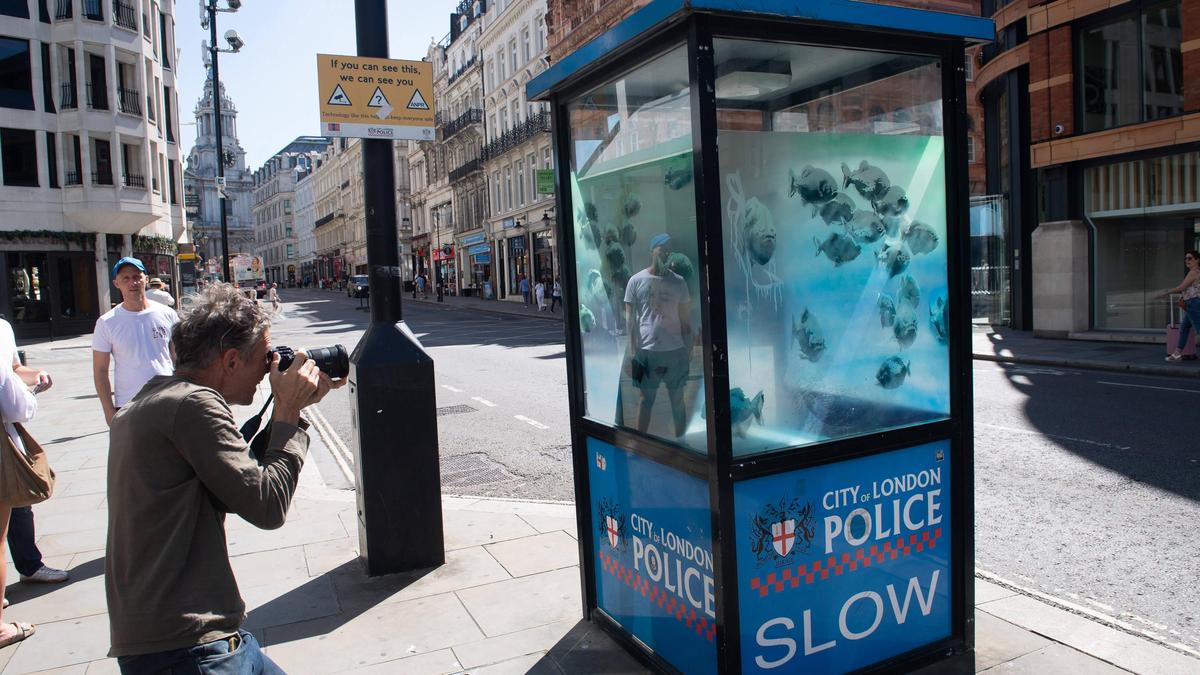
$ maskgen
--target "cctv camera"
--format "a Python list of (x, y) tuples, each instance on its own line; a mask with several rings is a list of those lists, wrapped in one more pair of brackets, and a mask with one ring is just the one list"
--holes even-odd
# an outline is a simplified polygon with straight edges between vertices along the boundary
[(234, 52), (239, 51), (245, 44), (235, 30), (230, 29), (224, 33), (224, 38)]
[(227, 0), (227, 4), (230, 11), (236, 11), (240, 8), (242, 4), (241, 0)]
[(1064, 125), (1060, 124), (1056, 124), (1054, 127), (1054, 133), (1057, 134), (1062, 134), (1065, 130), (1065, 129)]

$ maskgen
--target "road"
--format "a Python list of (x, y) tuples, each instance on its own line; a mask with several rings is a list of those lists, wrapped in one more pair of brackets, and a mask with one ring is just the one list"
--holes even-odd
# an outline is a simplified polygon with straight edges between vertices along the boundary
[[(1200, 563), (1192, 533), (1200, 519), (1200, 453), (1195, 434), (1200, 384), (1188, 380), (976, 362), (974, 366), (976, 429), (976, 557), (979, 570), (1123, 622), (1162, 641), (1200, 651), (1200, 631), (1193, 608), (1200, 606)], [(450, 493), (546, 499), (572, 499), (564, 350), (559, 323), (406, 303), (405, 318), (435, 359), (444, 490)], [(301, 347), (341, 342), (352, 348), (367, 323), (367, 313), (356, 309), (356, 301), (323, 291), (288, 291), (285, 316), (273, 330), (274, 342)], [(321, 404), (321, 410), (339, 436), (350, 442), (349, 406), (344, 389)]]

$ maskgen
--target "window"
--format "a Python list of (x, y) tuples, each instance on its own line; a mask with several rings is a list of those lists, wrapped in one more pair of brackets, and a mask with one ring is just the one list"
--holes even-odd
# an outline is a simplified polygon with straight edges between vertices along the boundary
[(32, 78), (31, 73), (30, 46), (29, 41), (4, 37), (0, 37), (0, 107), (34, 110)]
[(45, 132), (46, 146), (47, 150), (49, 187), (54, 188), (59, 188), (58, 173), (58, 162), (56, 138), (54, 132)]
[(553, 168), (551, 158), (551, 150), (548, 146), (543, 149), (543, 159), (542, 168), (547, 169)]
[(52, 92), (51, 61), (50, 60), (50, 45), (47, 43), (41, 43), (41, 50), (42, 83), (43, 95), (43, 111), (51, 113), (56, 112)]
[(510, 102), (511, 114), (511, 118), (513, 126), (515, 126), (519, 123), (520, 117), (520, 104), (518, 100), (514, 100)]
[(498, 85), (506, 79), (505, 56), (503, 48), (502, 48), (497, 51), (497, 60), (499, 72), (499, 79), (496, 85)]
[(538, 14), (535, 18), (534, 22), (535, 34), (535, 51), (540, 54), (545, 49), (545, 36), (544, 32), (545, 28), (545, 22), (543, 14)]
[(519, 159), (516, 163), (516, 189), (518, 205), (523, 207), (525, 204), (525, 193), (524, 170), (524, 162)]
[(163, 108), (166, 133), (166, 138), (169, 143), (175, 143), (175, 138), (172, 107), (172, 92), (170, 87), (163, 86)]
[(283, 214), (292, 214), (291, 204), (290, 200), (285, 199), (283, 202)]
[(517, 54), (517, 44), (515, 38), (509, 41), (510, 64), (512, 73), (515, 75), (518, 67)]
[(162, 37), (163, 44), (162, 61), (162, 67), (166, 69), (171, 69), (170, 51), (168, 47), (168, 35), (170, 35), (167, 29), (167, 21), (165, 13), (159, 12), (159, 23), (160, 33)]
[(539, 195), (537, 191), (537, 171), (536, 154), (530, 153), (527, 158), (527, 165), (529, 168), (530, 202), (535, 202), (539, 199)]
[(169, 159), (167, 163), (168, 165), (168, 180), (169, 198), (171, 204), (177, 204), (179, 203), (177, 191), (176, 169), (176, 160), (171, 160)]
[(493, 213), (501, 213), (500, 188), (500, 171), (495, 171), (492, 175), (492, 207)]
[(1081, 131), (1089, 132), (1181, 114), (1183, 109), (1182, 35), (1179, 0), (1136, 3), (1130, 11), (1081, 28), (1078, 32), (1079, 91)]
[(497, 132), (502, 133), (507, 130), (508, 126), (507, 115), (507, 108), (502, 107), (499, 112), (499, 118), (500, 122)]
[(968, 163), (975, 163), (976, 161), (975, 139), (973, 135), (968, 135), (967, 154)]
[(5, 15), (19, 18), (30, 19), (27, 0), (0, 0), (0, 15)]
[(506, 211), (512, 209), (513, 202), (512, 185), (512, 169), (510, 166), (505, 168), (505, 193), (504, 208)]
[(522, 59), (522, 63), (528, 63), (531, 57), (530, 48), (531, 47), (530, 40), (530, 35), (529, 28), (524, 28), (521, 33), (521, 45), (522, 49), (521, 53)]
[(0, 132), (0, 152), (2, 156), (3, 184), (7, 186), (39, 187), (35, 132), (31, 130), (2, 128)]

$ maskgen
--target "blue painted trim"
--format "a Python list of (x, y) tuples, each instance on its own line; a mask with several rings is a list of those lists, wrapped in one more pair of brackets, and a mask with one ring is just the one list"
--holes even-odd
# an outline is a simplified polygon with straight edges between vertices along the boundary
[(528, 100), (545, 100), (550, 91), (582, 70), (603, 60), (606, 55), (660, 24), (692, 12), (736, 14), (749, 17), (758, 16), (809, 20), (853, 28), (860, 27), (962, 39), (972, 43), (988, 42), (995, 38), (994, 22), (987, 18), (850, 0), (704, 0), (655, 0), (609, 30), (565, 57), (529, 82), (526, 91)]

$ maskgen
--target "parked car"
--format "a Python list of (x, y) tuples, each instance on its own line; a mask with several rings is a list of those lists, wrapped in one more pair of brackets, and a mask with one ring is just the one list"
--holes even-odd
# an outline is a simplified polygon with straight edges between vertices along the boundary
[(354, 275), (349, 278), (346, 288), (348, 297), (357, 298), (369, 298), (369, 284), (367, 275)]

